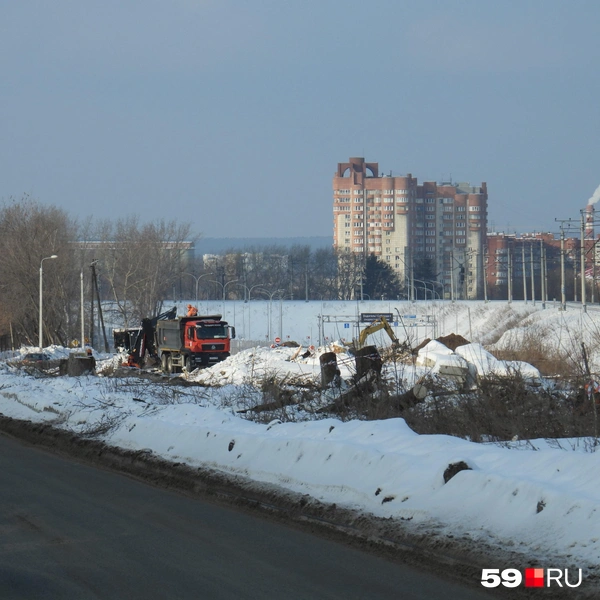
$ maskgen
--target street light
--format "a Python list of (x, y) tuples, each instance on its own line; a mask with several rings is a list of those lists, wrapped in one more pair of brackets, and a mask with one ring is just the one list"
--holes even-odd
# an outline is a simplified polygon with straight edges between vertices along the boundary
[(214, 275), (214, 273), (206, 273), (197, 277), (191, 273), (187, 272), (183, 272), (182, 275), (188, 275), (194, 279), (195, 281), (195, 301), (198, 302), (198, 288), (199, 282), (202, 278), (207, 276)]
[(42, 259), (40, 263), (39, 276), (39, 350), (42, 351), (43, 343), (43, 307), (43, 293), (42, 289), (43, 281), (43, 261), (45, 260), (58, 258), (58, 255), (52, 255)]
[(235, 279), (229, 281), (224, 284), (216, 280), (210, 280), (211, 282), (216, 283), (222, 287), (222, 313), (224, 317), (225, 310), (226, 290), (227, 286), (236, 282), (240, 280), (239, 279)]
[(265, 285), (263, 284), (257, 284), (250, 287), (250, 288), (244, 284), (238, 282), (238, 286), (243, 287), (245, 290), (245, 294), (247, 294), (246, 299), (245, 297), (244, 303), (246, 303), (251, 300), (251, 294), (252, 290), (256, 288), (262, 287)]
[(266, 295), (269, 297), (268, 314), (268, 328), (267, 339), (271, 339), (271, 326), (272, 304), (273, 296), (276, 294), (281, 294), (285, 291), (281, 289), (277, 289), (272, 292), (262, 289), (258, 289), (258, 292)]
[(216, 280), (210, 280), (210, 282), (216, 283), (222, 287), (222, 300), (225, 301), (226, 297), (226, 291), (227, 286), (240, 280), (238, 279), (233, 279), (235, 280), (231, 280), (224, 284)]

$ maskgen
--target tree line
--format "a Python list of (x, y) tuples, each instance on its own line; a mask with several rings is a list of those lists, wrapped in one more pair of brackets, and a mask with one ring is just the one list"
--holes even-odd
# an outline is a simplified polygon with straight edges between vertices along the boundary
[[(43, 345), (56, 344), (67, 346), (90, 335), (99, 315), (99, 301), (109, 321), (127, 327), (137, 327), (142, 318), (161, 314), (165, 303), (184, 300), (225, 299), (246, 300), (269, 299), (302, 300), (405, 299), (409, 297), (407, 283), (385, 262), (373, 255), (367, 256), (333, 248), (313, 249), (307, 245), (232, 248), (218, 255), (203, 257), (193, 255), (193, 246), (199, 238), (187, 224), (164, 220), (146, 223), (135, 216), (112, 220), (78, 222), (61, 209), (24, 196), (4, 202), (0, 208), (0, 345), (5, 349), (22, 345), (38, 345), (40, 280), (43, 280)], [(422, 283), (436, 279), (431, 261), (415, 259), (413, 276)], [(549, 274), (548, 296), (552, 299), (560, 285), (555, 271)], [(489, 298), (504, 299), (505, 289), (489, 289)], [(414, 289), (414, 299), (427, 294), (427, 286)], [(514, 298), (519, 299), (517, 281)]]
[[(142, 318), (160, 314), (165, 304), (171, 301), (220, 298), (252, 300), (269, 298), (298, 299), (347, 299), (353, 297), (360, 284), (362, 261), (351, 253), (343, 256), (331, 249), (313, 250), (308, 246), (250, 248), (242, 251), (234, 249), (208, 259), (193, 256), (193, 246), (199, 239), (187, 224), (164, 220), (146, 223), (135, 216), (114, 220), (87, 220), (79, 223), (61, 208), (45, 205), (27, 195), (19, 199), (11, 198), (0, 206), (0, 342), (3, 349), (25, 345), (38, 346), (40, 330), (40, 282), (43, 293), (42, 344), (68, 346), (90, 337), (94, 323), (99, 324), (99, 302), (106, 318), (125, 327), (137, 327)], [(364, 292), (368, 298), (378, 293), (396, 295), (402, 287), (391, 269), (387, 276), (378, 276), (377, 291), (365, 284)]]

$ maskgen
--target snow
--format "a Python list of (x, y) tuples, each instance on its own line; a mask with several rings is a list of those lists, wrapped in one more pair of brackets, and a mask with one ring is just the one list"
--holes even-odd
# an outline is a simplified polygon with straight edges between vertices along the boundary
[[(400, 341), (408, 337), (413, 345), (429, 337), (455, 333), (473, 342), (452, 352), (435, 341), (421, 349), (419, 364), (403, 376), (416, 381), (420, 372), (443, 360), (502, 375), (517, 367), (528, 377), (539, 377), (538, 371), (526, 363), (514, 364), (496, 360), (483, 346), (508, 347), (533, 335), (547, 345), (556, 344), (578, 353), (582, 342), (588, 345), (590, 363), (595, 372), (600, 364), (600, 312), (592, 307), (586, 313), (571, 306), (564, 312), (552, 305), (490, 302), (405, 304), (389, 307), (387, 303), (343, 303), (294, 303), (281, 305), (286, 337), (302, 341), (303, 347), (248, 347), (218, 365), (183, 376), (202, 385), (181, 387), (142, 383), (134, 378), (118, 379), (102, 375), (119, 364), (122, 356), (96, 354), (98, 376), (40, 378), (22, 369), (13, 355), (0, 362), (0, 412), (9, 417), (47, 423), (84, 434), (95, 433), (106, 442), (127, 449), (146, 449), (168, 460), (244, 476), (379, 517), (405, 521), (407, 527), (481, 541), (522, 555), (545, 567), (575, 566), (593, 572), (600, 561), (600, 485), (595, 475), (600, 467), (600, 456), (591, 440), (522, 440), (501, 444), (480, 444), (444, 435), (418, 435), (400, 418), (377, 421), (345, 421), (318, 417), (298, 410), (293, 422), (254, 423), (239, 411), (261, 402), (262, 395), (251, 383), (277, 373), (292, 385), (320, 381), (319, 354), (344, 345), (331, 323), (324, 323), (323, 315), (355, 315), (359, 312), (390, 312), (414, 315), (413, 322), (434, 315), (427, 325), (408, 326), (400, 320), (393, 326)], [(246, 311), (244, 327), (227, 315), (240, 332), (249, 331), (247, 318), (258, 332), (272, 327), (259, 320), (276, 310), (265, 302), (258, 302)], [(444, 473), (450, 464), (462, 462), (469, 466), (444, 483)], [(343, 380), (351, 375), (351, 363), (340, 352), (338, 362)], [(52, 347), (43, 350), (54, 356), (66, 356), (68, 350)], [(389, 338), (374, 336), (370, 342), (389, 346)], [(306, 352), (319, 336), (321, 344), (311, 353)]]

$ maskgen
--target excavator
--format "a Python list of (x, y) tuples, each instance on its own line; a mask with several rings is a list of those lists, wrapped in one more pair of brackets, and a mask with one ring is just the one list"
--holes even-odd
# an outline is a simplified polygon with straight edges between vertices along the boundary
[(368, 337), (374, 333), (383, 329), (391, 339), (393, 352), (399, 350), (402, 345), (394, 333), (392, 328), (387, 320), (384, 316), (380, 316), (366, 327), (359, 333), (358, 339), (353, 341), (352, 350), (357, 350), (363, 348)]
[(141, 322), (141, 327), (127, 330), (115, 330), (114, 334), (115, 344), (115, 348), (124, 347), (128, 353), (127, 361), (122, 365), (133, 367), (141, 368), (147, 355), (155, 362), (158, 361), (155, 342), (155, 333), (157, 321), (164, 319), (174, 319), (176, 315), (176, 307), (173, 308), (152, 318), (144, 318)]

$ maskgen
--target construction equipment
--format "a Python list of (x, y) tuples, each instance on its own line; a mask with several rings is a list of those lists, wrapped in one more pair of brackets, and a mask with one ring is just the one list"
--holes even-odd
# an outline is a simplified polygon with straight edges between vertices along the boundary
[(221, 315), (215, 315), (184, 317), (176, 317), (176, 307), (153, 318), (142, 319), (141, 327), (130, 329), (119, 329), (114, 331), (115, 349), (128, 351), (128, 361), (123, 365), (141, 368), (148, 363), (160, 364), (162, 370), (166, 373), (174, 373), (182, 371), (190, 372), (200, 366), (207, 366), (223, 360), (229, 356), (231, 351), (231, 339), (235, 339), (235, 327), (229, 326), (227, 322), (221, 320)]
[(391, 339), (392, 343), (392, 348), (397, 351), (401, 345), (388, 321), (384, 316), (380, 316), (361, 331), (357, 340), (354, 340), (352, 347), (353, 350), (357, 350), (363, 348), (368, 337), (374, 333), (383, 329)]
[(155, 335), (156, 325), (159, 320), (166, 319), (174, 319), (176, 315), (176, 307), (173, 308), (152, 318), (144, 318), (141, 322), (141, 328), (114, 329), (113, 334), (114, 347), (118, 351), (126, 351), (128, 354), (128, 359), (124, 366), (132, 366), (141, 368), (146, 360), (151, 359), (155, 361), (158, 359), (155, 341)]
[(159, 320), (156, 324), (156, 346), (160, 360), (161, 367), (164, 373), (190, 372), (198, 367), (213, 364), (226, 359), (231, 353), (231, 340), (235, 338), (235, 328), (221, 319), (221, 315), (209, 315), (207, 316), (181, 317), (167, 320)]

